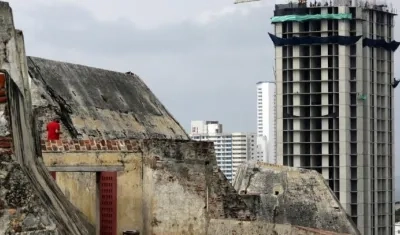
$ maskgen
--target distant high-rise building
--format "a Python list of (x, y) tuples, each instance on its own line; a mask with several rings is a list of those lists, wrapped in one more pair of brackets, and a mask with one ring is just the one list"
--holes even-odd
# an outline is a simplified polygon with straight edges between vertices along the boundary
[(223, 132), (222, 125), (217, 121), (192, 121), (191, 124), (191, 134), (216, 134), (221, 133)]
[(335, 0), (333, 1), (314, 1), (276, 5), (272, 21), (275, 27), (274, 34), (269, 34), (275, 46), (275, 57), (277, 96), (277, 151), (278, 163), (296, 167), (312, 169), (321, 173), (363, 235), (394, 235), (394, 158), (394, 107), (393, 103), (394, 91), (394, 52), (400, 44), (394, 40), (394, 22), (395, 11), (382, 1)]
[(231, 134), (232, 138), (232, 178), (233, 180), (236, 175), (237, 167), (239, 166), (243, 163), (249, 160), (253, 160), (251, 159), (256, 153), (256, 134), (254, 133), (249, 133), (235, 132)]
[(258, 161), (262, 161), (275, 164), (277, 160), (276, 157), (276, 95), (275, 82), (269, 81), (263, 81), (257, 83), (257, 155), (256, 157)]
[(218, 165), (224, 174), (231, 183), (234, 178), (238, 166), (252, 158), (250, 157), (256, 154), (256, 133), (244, 133), (240, 132), (230, 133), (222, 133), (222, 125), (217, 121), (191, 121), (191, 131), (190, 136), (193, 140), (200, 141), (210, 141), (214, 143), (215, 152)]

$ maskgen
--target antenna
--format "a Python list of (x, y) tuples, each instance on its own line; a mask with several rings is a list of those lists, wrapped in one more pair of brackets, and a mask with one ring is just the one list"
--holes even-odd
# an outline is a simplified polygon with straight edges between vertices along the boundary
[(235, 0), (234, 4), (245, 3), (259, 1), (261, 0)]

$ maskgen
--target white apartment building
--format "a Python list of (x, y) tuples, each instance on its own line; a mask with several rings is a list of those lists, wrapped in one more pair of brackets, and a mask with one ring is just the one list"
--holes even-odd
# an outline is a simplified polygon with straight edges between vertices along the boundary
[(257, 151), (256, 160), (270, 163), (275, 164), (277, 163), (276, 154), (276, 90), (274, 81), (263, 81), (257, 83)]
[(398, 223), (395, 223), (395, 235), (400, 235), (400, 222), (396, 222)]
[(210, 141), (214, 143), (214, 145), (217, 163), (221, 170), (230, 182), (233, 182), (236, 173), (237, 167), (251, 158), (251, 156), (256, 154), (256, 134), (238, 132), (232, 133), (223, 133), (223, 126), (217, 121), (191, 121), (191, 129), (190, 136), (193, 140), (200, 141)]
[(400, 235), (400, 222), (398, 222), (394, 224), (394, 234), (398, 235), (399, 233)]
[(394, 52), (400, 44), (394, 38), (394, 22), (395, 10), (390, 8), (382, 1), (335, 0), (304, 3), (277, 4), (272, 19), (276, 31), (270, 36), (275, 46), (275, 56), (277, 99), (277, 150), (278, 164), (311, 169), (315, 170), (322, 174), (342, 205), (363, 235), (394, 235), (394, 170), (395, 162), (394, 149), (393, 106), (394, 89), (392, 85), (394, 74)]
[(253, 160), (251, 158), (256, 155), (256, 137), (255, 133), (249, 133), (235, 132), (231, 134), (232, 138), (232, 180), (236, 176), (236, 172), (238, 167), (239, 166), (243, 163), (249, 160)]

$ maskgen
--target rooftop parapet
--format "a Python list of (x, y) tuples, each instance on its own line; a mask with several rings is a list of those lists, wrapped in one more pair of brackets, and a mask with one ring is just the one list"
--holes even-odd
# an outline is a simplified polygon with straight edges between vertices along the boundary
[(285, 4), (276, 4), (274, 14), (275, 16), (292, 15), (302, 15), (309, 14), (309, 9), (307, 8), (336, 7), (344, 6), (351, 7), (355, 7), (362, 8), (366, 10), (373, 10), (380, 11), (392, 14), (397, 14), (397, 9), (393, 7), (391, 3), (387, 5), (386, 0), (372, 0), (368, 1), (362, 0), (319, 0), (311, 1), (300, 0), (296, 1), (289, 1)]

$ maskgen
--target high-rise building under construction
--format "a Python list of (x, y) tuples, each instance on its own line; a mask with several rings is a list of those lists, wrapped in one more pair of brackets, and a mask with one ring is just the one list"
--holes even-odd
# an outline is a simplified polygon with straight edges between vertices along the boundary
[(276, 135), (277, 143), (276, 149), (278, 164), (313, 169), (321, 173), (363, 235), (392, 235), (394, 223), (394, 151), (393, 105), (394, 89), (398, 83), (394, 79), (394, 53), (399, 45), (393, 37), (395, 10), (390, 6), (373, 1), (361, 1), (351, 0), (311, 2), (301, 1), (295, 3), (277, 4), (272, 19), (275, 30), (270, 36), (275, 46), (277, 125)]

